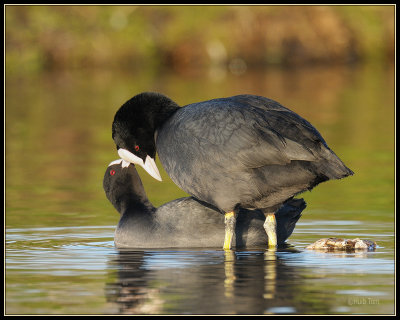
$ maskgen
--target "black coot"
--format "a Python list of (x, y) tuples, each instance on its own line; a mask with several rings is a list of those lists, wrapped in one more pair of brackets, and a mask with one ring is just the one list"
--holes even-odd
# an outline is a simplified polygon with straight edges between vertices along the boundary
[[(112, 162), (108, 167), (104, 175), (103, 186), (107, 197), (121, 215), (115, 234), (115, 246), (120, 247), (140, 248), (163, 247), (219, 247), (223, 239), (224, 217), (218, 210), (191, 197), (174, 200), (156, 208), (151, 204), (147, 197), (139, 176), (134, 165), (121, 159)], [(264, 246), (267, 240), (266, 234), (263, 228), (264, 216), (261, 211), (240, 209), (238, 215), (236, 227), (236, 246)], [(283, 244), (291, 234), (306, 205), (304, 199), (292, 199), (283, 205), (276, 214), (277, 222), (277, 232), (278, 244)]]
[(306, 120), (277, 102), (264, 97), (252, 95), (241, 95), (196, 103), (181, 107), (164, 95), (150, 92), (146, 92), (135, 96), (129, 100), (116, 112), (112, 127), (112, 135), (120, 156), (124, 160), (142, 165), (154, 178), (162, 180), (154, 162), (156, 151), (164, 168), (173, 181), (181, 188), (191, 195), (218, 208), (225, 213), (226, 223), (224, 248), (230, 248), (234, 230), (237, 208), (261, 209), (267, 217), (264, 226), (268, 234), (269, 244), (275, 247), (276, 241), (274, 212), (287, 200), (299, 193), (311, 189), (321, 182), (332, 179), (339, 179), (353, 174), (328, 146), (318, 131)]

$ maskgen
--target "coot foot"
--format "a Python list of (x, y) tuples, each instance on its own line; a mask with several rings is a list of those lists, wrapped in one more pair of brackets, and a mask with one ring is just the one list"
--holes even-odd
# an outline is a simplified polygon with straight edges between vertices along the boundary
[(236, 221), (236, 214), (234, 211), (230, 211), (232, 212), (225, 213), (225, 238), (223, 248), (225, 250), (230, 250), (232, 246), (232, 242), (234, 233), (235, 233)]
[(266, 215), (266, 219), (263, 226), (268, 236), (268, 246), (271, 247), (276, 247), (277, 245), (276, 225), (276, 221), (275, 214), (273, 213), (269, 213), (267, 214)]

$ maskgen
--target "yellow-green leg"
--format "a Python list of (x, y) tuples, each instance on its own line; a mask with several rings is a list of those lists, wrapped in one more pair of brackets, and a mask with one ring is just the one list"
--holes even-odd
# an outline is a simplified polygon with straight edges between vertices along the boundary
[(275, 213), (270, 213), (268, 214), (266, 214), (266, 219), (264, 223), (264, 228), (268, 236), (268, 246), (271, 247), (276, 247), (277, 245), (276, 225)]
[(236, 221), (236, 215), (234, 211), (226, 213), (225, 214), (225, 237), (223, 249), (226, 250), (230, 250), (232, 246), (232, 242), (235, 231)]

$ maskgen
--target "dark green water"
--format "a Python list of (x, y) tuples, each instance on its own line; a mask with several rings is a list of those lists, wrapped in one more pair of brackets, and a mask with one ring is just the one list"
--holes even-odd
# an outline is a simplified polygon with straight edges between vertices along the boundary
[[(334, 69), (270, 70), (240, 75), (223, 74), (218, 76), (211, 72), (203, 77), (189, 78), (173, 74), (151, 75), (142, 73), (116, 74), (109, 72), (69, 72), (6, 80), (5, 236), (6, 240), (6, 314), (83, 314), (154, 313), (177, 314), (190, 313), (239, 314), (331, 314), (338, 313), (393, 314), (394, 310), (394, 88), (393, 69), (375, 66), (350, 69)], [(182, 105), (198, 101), (244, 93), (260, 94), (276, 100), (309, 120), (322, 134), (330, 146), (356, 174), (352, 177), (339, 181), (330, 181), (303, 195), (308, 205), (289, 242), (291, 248), (273, 253), (261, 248), (226, 253), (219, 248), (172, 250), (167, 249), (118, 252), (113, 245), (113, 231), (119, 216), (105, 197), (102, 187), (102, 178), (108, 163), (118, 157), (111, 136), (111, 123), (115, 112), (123, 102), (139, 92), (149, 90), (163, 92)], [(375, 252), (325, 253), (305, 250), (306, 246), (318, 239), (329, 236), (370, 239), (379, 243)], [(150, 199), (156, 206), (184, 195), (168, 178), (165, 172), (161, 171), (163, 182), (158, 182), (138, 168)]]

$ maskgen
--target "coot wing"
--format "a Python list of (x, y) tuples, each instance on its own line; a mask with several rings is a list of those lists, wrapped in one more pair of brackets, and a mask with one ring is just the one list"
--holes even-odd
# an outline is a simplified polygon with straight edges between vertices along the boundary
[[(230, 170), (253, 168), (275, 164), (286, 164), (293, 160), (301, 160), (312, 161), (318, 158), (318, 153), (321, 143), (326, 144), (316, 129), (298, 115), (274, 101), (266, 98), (249, 95), (242, 95), (234, 97), (218, 99), (192, 104), (182, 108), (171, 118), (161, 130), (160, 138), (164, 142), (157, 144), (159, 153), (168, 152), (168, 158), (160, 155), (161, 159), (171, 159), (177, 157), (186, 161), (205, 161), (210, 164), (217, 163), (224, 163), (225, 169)], [(170, 152), (166, 150), (173, 141), (179, 141), (179, 149), (171, 148)], [(171, 153), (173, 149), (183, 151)]]

